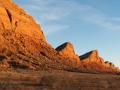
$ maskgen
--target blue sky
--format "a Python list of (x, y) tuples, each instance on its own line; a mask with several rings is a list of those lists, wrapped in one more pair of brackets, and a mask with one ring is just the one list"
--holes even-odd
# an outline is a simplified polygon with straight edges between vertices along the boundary
[(50, 44), (55, 48), (61, 44), (68, 41), (72, 43), (77, 54), (81, 55), (89, 51), (97, 49), (99, 51), (99, 55), (107, 61), (109, 61), (113, 62), (116, 66), (120, 67), (120, 44), (119, 40), (120, 36), (120, 0), (114, 0), (116, 1), (110, 0), (28, 0), (12, 0), (17, 3), (24, 8), (27, 13), (31, 15), (35, 18), (36, 22), (40, 24), (43, 31), (49, 44)]

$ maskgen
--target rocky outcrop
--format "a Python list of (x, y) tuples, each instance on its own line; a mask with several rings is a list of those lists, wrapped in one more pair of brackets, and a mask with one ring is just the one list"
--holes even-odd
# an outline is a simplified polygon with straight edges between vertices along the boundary
[[(57, 52), (46, 42), (44, 35), (40, 27), (31, 16), (27, 14), (24, 10), (15, 3), (10, 0), (0, 0), (0, 69), (7, 68), (27, 68), (32, 69), (43, 68), (51, 65), (52, 66), (51, 64), (47, 64), (51, 59), (54, 63), (56, 59), (57, 60), (61, 59), (62, 58), (58, 58)], [(55, 57), (54, 57), (55, 55), (57, 56)]]
[(105, 64), (106, 68), (107, 67), (115, 68), (115, 65), (112, 63), (108, 61), (106, 61)]
[[(83, 64), (88, 68), (94, 67), (92, 68), (95, 69), (96, 69), (99, 71), (102, 71), (100, 70), (105, 71), (113, 71), (113, 72), (118, 70), (116, 66), (115, 68), (115, 65), (110, 62), (106, 61), (106, 63), (103, 58), (102, 60), (101, 56), (100, 58), (97, 50), (92, 50), (94, 51), (91, 51), (85, 54), (80, 56), (80, 58)], [(97, 65), (97, 66), (96, 67), (96, 65)], [(99, 69), (97, 69), (97, 68), (98, 68)]]
[(46, 42), (44, 35), (40, 27), (31, 16), (27, 14), (24, 10), (15, 3), (10, 0), (0, 0), (0, 70), (8, 69), (6, 70), (19, 68), (22, 69), (39, 69), (37, 70), (46, 69), (55, 69), (81, 72), (86, 71), (93, 72), (97, 71), (106, 72), (111, 72), (109, 71), (118, 72), (115, 70), (116, 68), (112, 63), (106, 62), (101, 58), (99, 56), (97, 50), (92, 51), (85, 54), (79, 57), (80, 56), (76, 55), (72, 44), (69, 42), (67, 42), (63, 44), (56, 48), (56, 50), (50, 45)]
[(56, 50), (61, 56), (62, 54), (62, 57), (67, 58), (73, 61), (73, 60), (79, 62), (80, 62), (80, 59), (78, 55), (76, 54), (75, 53), (73, 45), (69, 42), (67, 42), (57, 47)]
[(80, 56), (81, 61), (90, 63), (91, 62), (96, 62), (102, 64), (104, 64), (104, 60), (101, 58), (100, 58), (97, 50), (92, 50), (94, 51), (91, 51), (85, 54)]
[(35, 38), (44, 40), (45, 42), (45, 38), (43, 32), (42, 32), (40, 27), (34, 20), (30, 15), (26, 14), (26, 12), (20, 7), (15, 3), (13, 2), (10, 1), (12, 0), (0, 0), (0, 29), (13, 30), (11, 31), (26, 35), (30, 36), (31, 38)]
[(52, 69), (58, 69), (67, 70), (77, 66), (74, 63), (74, 62), (69, 63), (69, 59), (68, 61), (64, 60), (66, 58), (61, 57), (61, 55), (50, 45), (46, 42), (44, 35), (40, 27), (40, 25), (38, 25), (30, 15), (26, 14), (26, 12), (20, 7), (15, 3), (14, 3), (10, 0), (0, 0), (0, 70), (9, 69), (14, 69), (18, 68), (23, 69)]
[[(115, 67), (112, 63), (108, 62), (105, 62), (104, 59), (103, 60), (100, 56), (99, 58), (99, 54), (97, 50), (94, 50), (89, 52), (85, 54), (80, 56), (79, 58), (78, 55), (76, 55), (72, 44), (69, 42), (67, 42), (63, 44), (56, 48), (56, 50), (58, 53), (58, 54), (62, 55), (60, 56), (66, 59), (63, 59), (67, 61), (68, 60), (70, 61), (68, 62), (69, 64), (71, 60), (72, 62), (73, 63), (69, 66), (73, 65), (74, 66), (78, 66), (76, 67), (78, 71), (89, 72), (110, 72), (112, 73), (117, 72), (119, 71), (117, 67)], [(77, 64), (75, 63), (76, 61), (77, 63)], [(62, 60), (61, 62), (63, 62)], [(67, 63), (66, 64), (67, 66)]]

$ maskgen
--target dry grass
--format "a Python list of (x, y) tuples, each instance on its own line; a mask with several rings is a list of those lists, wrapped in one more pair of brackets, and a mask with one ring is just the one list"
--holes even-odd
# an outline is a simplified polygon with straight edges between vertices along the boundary
[(23, 70), (15, 70), (13, 71), (1, 71), (0, 76), (0, 90), (34, 90), (120, 90), (120, 75), (100, 74), (96, 74), (82, 73), (69, 72), (65, 71), (51, 70), (41, 71)]

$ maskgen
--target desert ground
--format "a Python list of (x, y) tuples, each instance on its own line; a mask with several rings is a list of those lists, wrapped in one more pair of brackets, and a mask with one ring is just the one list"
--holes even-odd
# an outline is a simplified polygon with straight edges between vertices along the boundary
[(38, 71), (28, 70), (24, 70), (16, 69), (18, 70), (6, 71), (1, 71), (0, 74), (0, 90), (120, 90), (120, 75), (106, 74), (95, 74), (85, 73), (71, 72), (59, 70), (44, 70)]

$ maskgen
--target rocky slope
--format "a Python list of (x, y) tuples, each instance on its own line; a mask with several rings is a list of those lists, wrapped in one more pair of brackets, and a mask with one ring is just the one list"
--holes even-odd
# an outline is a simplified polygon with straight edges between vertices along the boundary
[[(1, 68), (28, 68), (35, 69), (41, 67), (46, 67), (46, 64), (51, 60), (59, 60), (58, 56), (55, 54), (58, 54), (57, 53), (46, 41), (43, 33), (40, 27), (40, 25), (38, 25), (30, 15), (26, 14), (26, 12), (20, 7), (15, 3), (14, 3), (10, 0), (0, 0), (0, 43), (0, 63)], [(55, 57), (54, 57), (55, 55), (57, 56)]]
[(56, 48), (56, 49), (61, 56), (62, 54), (62, 57), (72, 60), (73, 62), (77, 62), (78, 63), (78, 67), (76, 68), (80, 68), (77, 70), (92, 72), (119, 72), (119, 69), (112, 64), (113, 63), (106, 61), (105, 63), (104, 59), (103, 59), (100, 57), (99, 56), (98, 51), (96, 50), (91, 51), (85, 54), (78, 57), (79, 56), (75, 54), (74, 49), (71, 43), (69, 42), (67, 42), (63, 44)]
[(38, 25), (30, 15), (26, 14), (26, 12), (20, 7), (15, 3), (10, 0), (0, 0), (0, 68), (1, 70), (8, 69), (6, 70), (19, 68), (22, 69), (39, 69), (37, 70), (44, 69), (56, 69), (73, 71), (84, 72), (82, 71), (93, 72), (100, 72), (98, 71), (105, 72), (118, 72), (118, 71), (114, 66), (112, 63), (106, 62), (101, 58), (99, 57), (97, 51), (93, 51), (79, 57), (79, 56), (75, 54), (73, 46), (69, 42), (65, 43), (57, 48), (56, 49), (56, 50), (50, 45), (46, 42), (44, 35), (40, 27), (40, 25)]

